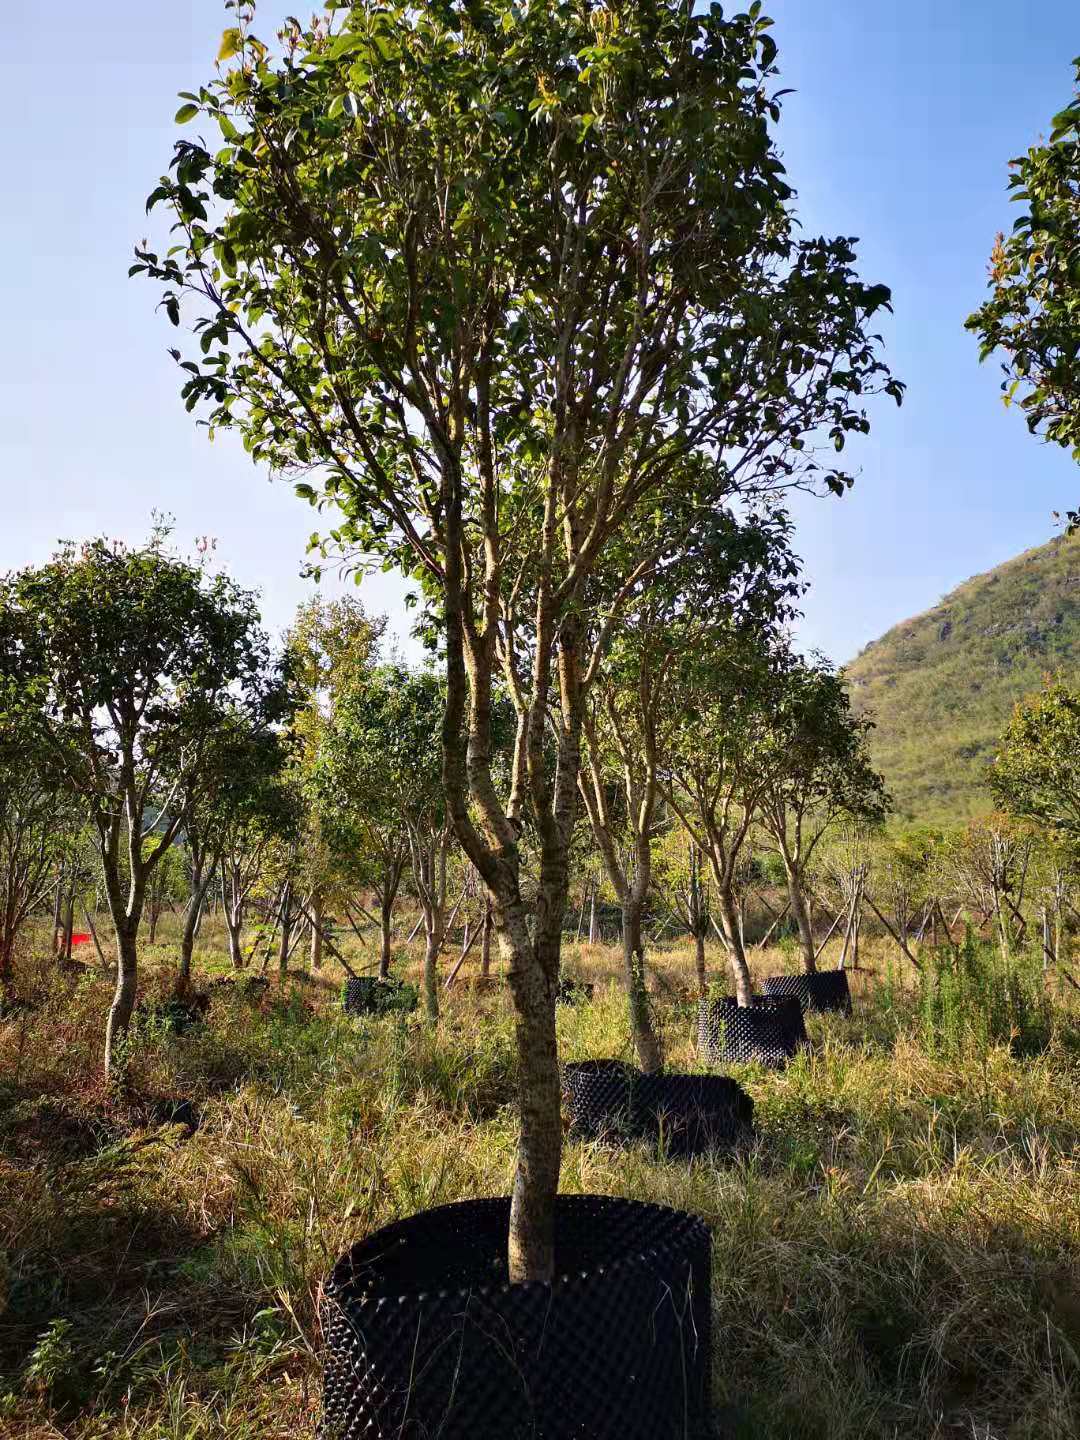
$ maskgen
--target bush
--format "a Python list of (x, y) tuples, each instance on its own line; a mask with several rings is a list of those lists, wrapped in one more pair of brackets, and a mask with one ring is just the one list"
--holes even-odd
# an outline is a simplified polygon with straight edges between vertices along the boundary
[(1015, 1056), (1037, 1054), (1050, 1040), (1051, 1010), (1044, 992), (1040, 959), (1026, 950), (1005, 958), (997, 946), (978, 939), (969, 925), (962, 946), (938, 949), (926, 965), (921, 976), (921, 1037), (929, 1054), (949, 1057), (982, 1054), (994, 1045), (1008, 1045)]

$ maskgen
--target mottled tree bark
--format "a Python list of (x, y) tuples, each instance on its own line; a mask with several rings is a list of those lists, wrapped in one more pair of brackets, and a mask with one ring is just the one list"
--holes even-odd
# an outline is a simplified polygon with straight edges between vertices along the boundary
[(797, 925), (803, 969), (806, 974), (816, 974), (816, 952), (812, 924), (800, 874), (794, 866), (785, 864), (788, 893), (791, 911)]
[(380, 945), (379, 976), (384, 979), (389, 976), (391, 963), (391, 940), (392, 916), (394, 901), (393, 895), (384, 895), (381, 900), (380, 909)]
[(639, 1067), (646, 1074), (656, 1073), (662, 1069), (662, 1054), (652, 1021), (645, 979), (645, 950), (642, 931), (642, 914), (644, 897), (629, 893), (622, 907), (624, 969), (627, 987), (631, 1032)]
[(127, 1033), (134, 1010), (137, 992), (137, 925), (129, 922), (117, 930), (117, 983), (107, 1020), (105, 1050), (105, 1071), (112, 1074), (118, 1043)]
[(723, 941), (727, 951), (738, 1005), (747, 1008), (752, 1004), (752, 981), (740, 930), (738, 908), (730, 880), (717, 876), (717, 908), (720, 919), (720, 928)]

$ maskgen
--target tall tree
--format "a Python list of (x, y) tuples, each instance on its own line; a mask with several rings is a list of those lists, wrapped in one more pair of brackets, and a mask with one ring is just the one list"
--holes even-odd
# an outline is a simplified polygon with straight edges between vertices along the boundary
[(820, 655), (807, 660), (792, 654), (783, 654), (758, 761), (761, 781), (758, 813), (762, 829), (774, 845), (783, 867), (791, 911), (798, 930), (804, 972), (815, 973), (816, 951), (807, 894), (806, 873), (824, 833), (842, 815), (873, 825), (883, 820), (888, 805), (882, 780), (871, 764), (866, 744), (872, 721), (852, 715), (847, 687), (842, 676)]
[[(683, 544), (628, 605), (623, 622), (602, 665), (584, 721), (588, 760), (580, 784), (583, 801), (609, 880), (621, 905), (625, 976), (629, 999), (631, 1031), (641, 1068), (648, 1074), (661, 1068), (661, 1054), (650, 1016), (645, 982), (644, 909), (652, 878), (652, 853), (663, 774), (670, 769), (679, 729), (673, 701), (679, 690), (680, 662), (693, 656), (716, 635), (787, 618), (797, 587), (797, 563), (788, 549), (788, 520), (781, 512), (765, 512), (740, 521), (731, 515), (712, 517), (708, 527), (683, 531)], [(613, 778), (621, 792), (621, 804), (613, 810), (608, 786)], [(657, 522), (667, 526), (671, 511)]]
[(259, 627), (254, 597), (227, 578), (169, 553), (166, 530), (158, 528), (146, 545), (132, 549), (101, 539), (62, 547), (51, 562), (7, 576), (0, 586), (0, 676), (19, 684), (38, 737), (87, 811), (94, 828), (117, 949), (117, 986), (107, 1022), (105, 1064), (110, 1069), (117, 1040), (128, 1028), (137, 992), (137, 940), (150, 878), (182, 828), (184, 791), (203, 770), (226, 703), (241, 705), (261, 692), (267, 667), (267, 642)]
[(245, 923), (253, 897), (273, 881), (282, 848), (289, 852), (301, 827), (302, 799), (297, 786), (290, 784), (282, 739), (274, 734), (244, 752), (242, 766), (234, 774), (234, 781), (219, 795), (213, 822), (218, 831), (223, 910), (231, 962), (236, 970), (246, 963), (242, 942)]
[[(180, 122), (202, 115), (226, 142), (183, 141), (150, 202), (171, 207), (180, 251), (163, 257), (140, 247), (134, 268), (160, 282), (169, 319), (192, 315), (200, 337), (195, 359), (181, 359), (188, 408), (207, 405), (211, 427), (238, 427), (253, 457), (294, 478), (302, 495), (341, 510), (333, 544), (396, 565), (420, 583), (435, 608), (448, 656), (443, 778), (454, 832), (489, 890), (514, 997), (519, 1051), (520, 1137), (508, 1250), (513, 1281), (552, 1276), (554, 1207), (561, 1152), (555, 1001), (586, 698), (625, 598), (658, 561), (650, 531), (635, 545), (631, 520), (650, 500), (661, 508), (680, 496), (687, 452), (720, 457), (695, 474), (694, 515), (739, 495), (796, 483), (843, 491), (851, 480), (805, 439), (867, 430), (866, 397), (884, 389), (900, 399), (868, 324), (890, 295), (857, 279), (850, 240), (799, 238), (769, 124), (780, 116), (771, 88), (776, 47), (760, 14), (695, 13), (689, 0), (580, 1), (365, 5), (336, 1), (321, 20), (286, 27), (283, 54), (273, 58), (241, 11), (223, 46), (224, 74), (184, 100)], [(500, 671), (518, 713), (513, 779), (505, 801), (492, 780), (491, 715), (495, 674)], [(534, 916), (523, 889), (521, 836), (526, 819), (538, 841)], [(594, 585), (597, 563), (621, 540), (622, 572)]]
[[(375, 892), (380, 915), (381, 944), (379, 974), (384, 977), (390, 974), (392, 911), (409, 856), (404, 827), (394, 824), (387, 830), (373, 823), (371, 813), (350, 812), (352, 824), (342, 824), (345, 810), (337, 794), (328, 798), (320, 789), (317, 773), (325, 763), (325, 740), (341, 696), (360, 685), (380, 661), (386, 617), (370, 615), (358, 597), (345, 596), (329, 602), (319, 597), (300, 607), (286, 639), (287, 651), (302, 704), (293, 723), (298, 781), (313, 802), (308, 809), (308, 857), (322, 857), (322, 874), (310, 873), (313, 918), (322, 914), (328, 888), (364, 885)], [(321, 935), (317, 929), (312, 932), (313, 957), (321, 954)], [(354, 777), (336, 777), (348, 792), (355, 790)], [(324, 833), (324, 809), (335, 817), (330, 833)]]
[[(292, 824), (292, 809), (277, 787), (288, 758), (288, 740), (279, 727), (290, 715), (293, 697), (286, 679), (267, 685), (256, 706), (245, 711), (224, 707), (221, 724), (211, 739), (204, 766), (185, 781), (183, 803), (183, 831), (189, 875), (188, 899), (182, 924), (177, 988), (181, 993), (189, 986), (195, 937), (206, 898), (229, 853), (229, 864), (240, 868), (247, 857), (240, 837), (253, 838), (252, 850), (264, 836), (267, 844), (279, 826)], [(240, 925), (236, 923), (235, 907), (225, 906), (231, 960), (238, 965)], [(235, 867), (229, 874), (234, 896), (244, 892)]]
[(23, 720), (14, 702), (5, 705), (0, 691), (0, 990), (10, 990), (14, 982), (14, 964), (17, 941), (28, 919), (55, 889), (58, 900), (61, 896), (61, 880), (56, 867), (68, 848), (69, 833), (77, 824), (70, 795), (63, 789), (62, 778), (47, 748), (41, 745)]
[(662, 835), (654, 862), (659, 891), (672, 917), (684, 926), (695, 942), (695, 976), (699, 999), (707, 995), (706, 941), (711, 930), (711, 881), (705, 867), (700, 847), (677, 821)]
[[(438, 1019), (436, 968), (445, 933), (446, 871), (450, 835), (441, 770), (441, 727), (445, 703), (445, 685), (432, 670), (410, 670), (402, 663), (388, 663), (361, 674), (338, 693), (323, 739), (315, 771), (315, 786), (328, 834), (336, 845), (347, 843), (350, 836), (371, 849), (385, 874), (393, 868), (393, 888), (383, 879), (390, 906), (405, 863), (410, 859), (425, 926), (424, 995), (429, 1019)], [(384, 938), (389, 906), (384, 904)]]
[(716, 635), (681, 658), (669, 702), (676, 722), (664, 782), (665, 798), (709, 863), (715, 887), (715, 905), (720, 935), (729, 959), (737, 1001), (742, 1007), (752, 1004), (752, 983), (746, 956), (738, 893), (741, 867), (768, 781), (762, 758), (767, 749), (772, 715), (780, 694), (775, 648), (768, 630), (753, 628)]
[(1073, 840), (1080, 840), (1080, 692), (1057, 680), (1048, 681), (1042, 691), (1018, 702), (989, 771), (990, 787), (1000, 807), (1013, 815), (1035, 821)]
[[(1009, 236), (998, 235), (990, 261), (990, 296), (966, 323), (981, 338), (981, 360), (999, 351), (1005, 352), (1003, 391), (1006, 405), (1017, 399), (1031, 432), (1072, 450), (1073, 458), (1080, 461), (1080, 252), (1076, 240), (1080, 229), (1080, 59), (1076, 57), (1076, 92), (1070, 103), (1052, 119), (1049, 137), (1010, 162), (1010, 197), (1024, 207)], [(1080, 523), (1079, 511), (1068, 513), (1071, 529)]]

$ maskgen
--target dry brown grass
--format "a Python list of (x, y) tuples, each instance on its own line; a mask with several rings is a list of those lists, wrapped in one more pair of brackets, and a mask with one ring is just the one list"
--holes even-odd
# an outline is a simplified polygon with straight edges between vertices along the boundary
[[(6, 1258), (0, 1281), (0, 1435), (96, 1437), (290, 1437), (309, 1431), (317, 1412), (319, 1377), (318, 1285), (335, 1257), (364, 1231), (420, 1208), (458, 1197), (506, 1192), (514, 1150), (512, 1027), (506, 993), (455, 986), (436, 1034), (418, 1019), (347, 1022), (338, 1013), (332, 961), (326, 983), (294, 980), (255, 1003), (238, 996), (216, 998), (207, 1024), (180, 1038), (151, 1027), (135, 1032), (120, 1087), (105, 1088), (98, 1069), (109, 982), (95, 971), (40, 989), (27, 1008), (0, 1024), (0, 1221)], [(875, 975), (858, 975), (856, 1020), (811, 1020), (815, 1051), (780, 1074), (741, 1072), (755, 1100), (760, 1140), (738, 1163), (664, 1163), (642, 1151), (567, 1143), (562, 1186), (657, 1200), (701, 1212), (713, 1226), (717, 1414), (723, 1435), (781, 1440), (923, 1437), (927, 1440), (1066, 1440), (1080, 1428), (1080, 1073), (1073, 1018), (1059, 1010), (1049, 1049), (1021, 1062), (1001, 1047), (947, 1062), (922, 1048), (912, 992), (882, 989), (887, 957), (877, 953)], [(569, 946), (565, 969), (600, 985), (594, 1003), (559, 1012), (565, 1058), (629, 1053), (615, 948)], [(670, 1066), (692, 1067), (692, 948), (677, 945), (655, 953), (656, 1009)], [(190, 1100), (201, 1122), (196, 1131), (157, 1123), (162, 1101)], [(168, 933), (147, 959), (150, 990), (167, 985)], [(203, 970), (225, 968), (212, 943), (200, 956)], [(772, 951), (757, 966), (763, 972), (783, 966), (786, 956)]]

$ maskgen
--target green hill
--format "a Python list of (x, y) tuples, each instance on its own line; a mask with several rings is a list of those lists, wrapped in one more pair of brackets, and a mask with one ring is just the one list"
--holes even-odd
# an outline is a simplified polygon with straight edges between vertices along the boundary
[(1068, 682), (1080, 680), (1080, 540), (1058, 538), (965, 582), (928, 612), (900, 624), (869, 646), (846, 668), (856, 710), (873, 714), (876, 724), (871, 748), (901, 817), (943, 821), (963, 819), (991, 808), (984, 775), (1016, 700), (1041, 686), (1044, 674), (1059, 670)]

